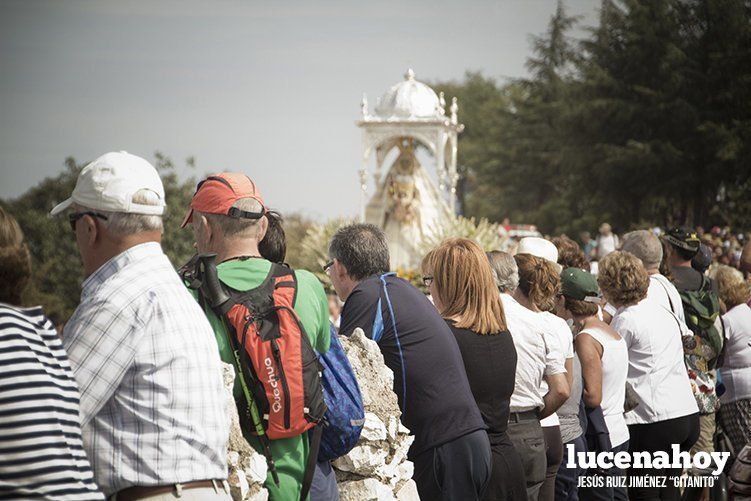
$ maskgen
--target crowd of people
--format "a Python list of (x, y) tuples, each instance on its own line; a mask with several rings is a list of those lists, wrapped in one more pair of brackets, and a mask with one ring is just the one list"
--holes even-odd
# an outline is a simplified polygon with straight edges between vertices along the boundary
[[(569, 238), (523, 238), (512, 253), (484, 250), (466, 238), (449, 238), (423, 257), (420, 268), (428, 295), (390, 271), (388, 242), (379, 227), (356, 223), (339, 229), (330, 242), (325, 270), (342, 305), (333, 330), (329, 312), (338, 306), (312, 272), (284, 267), (286, 245), (281, 216), (269, 211), (257, 185), (245, 174), (224, 172), (199, 182), (182, 225), (193, 234), (206, 274), (199, 288), (177, 273), (160, 247), (165, 196), (157, 171), (144, 159), (123, 152), (106, 154), (83, 168), (71, 197), (51, 210), (53, 216), (66, 214), (86, 272), (79, 306), (59, 334), (40, 308), (22, 308), (20, 295), (30, 275), (30, 256), (20, 228), (11, 215), (0, 209), (0, 366), (0, 497), (22, 499), (229, 499), (226, 452), (229, 428), (223, 393), (221, 362), (233, 365), (237, 375), (233, 389), (244, 438), (270, 462), (266, 486), (271, 500), (338, 499), (336, 480), (327, 461), (314, 464), (321, 404), (313, 382), (318, 372), (309, 352), (327, 353), (333, 331), (348, 337), (357, 329), (376, 342), (392, 374), (402, 422), (415, 435), (409, 454), (420, 499), (472, 500), (679, 499), (679, 488), (671, 483), (592, 482), (596, 478), (681, 476), (682, 470), (654, 466), (648, 470), (570, 466), (563, 451), (634, 452), (727, 450), (733, 459), (751, 438), (751, 292), (741, 272), (724, 264), (702, 267), (701, 250), (708, 233), (676, 227), (660, 236), (646, 229), (617, 237), (607, 224), (581, 246)], [(274, 390), (266, 403), (256, 399), (256, 386), (268, 383)], [(276, 320), (257, 324), (270, 311)]]

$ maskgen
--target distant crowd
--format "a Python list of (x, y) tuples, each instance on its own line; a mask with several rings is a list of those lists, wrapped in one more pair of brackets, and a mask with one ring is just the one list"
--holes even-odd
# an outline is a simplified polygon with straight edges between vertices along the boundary
[[(706, 474), (723, 465), (734, 494), (751, 496), (751, 472), (730, 468), (751, 439), (751, 288), (736, 266), (751, 272), (751, 248), (743, 237), (721, 229), (634, 230), (619, 237), (604, 223), (595, 239), (524, 237), (509, 252), (484, 250), (469, 238), (448, 238), (422, 258), (420, 269), (427, 295), (391, 271), (388, 242), (379, 227), (356, 223), (340, 228), (330, 241), (324, 269), (342, 306), (340, 310), (312, 272), (287, 267), (283, 217), (271, 211), (254, 181), (244, 173), (220, 172), (200, 181), (188, 207), (182, 226), (195, 237), (196, 256), (187, 264), (171, 263), (161, 249), (165, 192), (157, 171), (145, 159), (117, 151), (98, 158), (81, 171), (71, 197), (51, 209), (51, 216), (67, 218), (85, 273), (79, 307), (58, 333), (40, 306), (22, 306), (22, 293), (32, 271), (28, 245), (13, 215), (0, 212), (0, 499), (232, 500), (226, 476), (229, 427), (221, 363), (231, 364), (236, 376), (232, 391), (245, 440), (267, 459), (266, 487), (271, 500), (337, 500), (338, 492), (331, 459), (348, 451), (357, 419), (342, 419), (347, 395), (333, 401), (325, 378), (348, 379), (351, 369), (346, 363), (324, 370), (320, 360), (340, 348), (337, 339), (360, 330), (377, 344), (392, 373), (402, 422), (415, 438), (408, 455), (419, 495), (422, 500), (678, 500), (682, 492), (672, 481), (625, 482), (634, 476), (654, 479)], [(731, 461), (691, 472), (657, 464), (647, 469), (570, 465), (563, 451), (671, 453), (674, 446), (687, 453), (728, 451)], [(697, 486), (694, 498), (713, 499), (714, 492)]]

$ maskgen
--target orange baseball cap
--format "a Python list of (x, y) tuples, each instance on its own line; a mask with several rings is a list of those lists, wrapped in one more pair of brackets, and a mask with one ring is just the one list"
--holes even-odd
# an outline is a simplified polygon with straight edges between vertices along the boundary
[[(182, 228), (192, 221), (193, 211), (197, 210), (204, 213), (225, 215), (233, 218), (252, 219), (260, 219), (266, 212), (265, 204), (253, 181), (245, 174), (233, 172), (224, 172), (208, 176), (205, 180), (198, 183), (195, 193), (191, 201), (189, 210), (180, 228)], [(251, 198), (257, 200), (262, 206), (262, 212), (248, 212), (233, 207), (234, 202), (244, 198)]]

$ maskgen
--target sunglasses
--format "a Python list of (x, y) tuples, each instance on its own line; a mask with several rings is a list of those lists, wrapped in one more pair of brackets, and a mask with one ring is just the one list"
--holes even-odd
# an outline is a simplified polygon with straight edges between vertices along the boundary
[(430, 287), (433, 282), (434, 278), (433, 276), (424, 276), (422, 280), (423, 283), (425, 287)]
[(334, 264), (334, 260), (330, 260), (330, 261), (326, 263), (323, 267), (323, 269), (324, 273), (328, 271), (333, 265)]
[(72, 213), (68, 214), (68, 218), (70, 225), (72, 231), (75, 232), (76, 228), (76, 222), (83, 217), (87, 215), (95, 218), (99, 218), (103, 220), (108, 220), (108, 217), (103, 214), (92, 211), (85, 211), (81, 212)]

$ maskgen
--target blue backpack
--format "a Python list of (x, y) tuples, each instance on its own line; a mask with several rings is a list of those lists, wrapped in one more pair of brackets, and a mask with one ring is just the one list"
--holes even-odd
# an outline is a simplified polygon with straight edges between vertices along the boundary
[(355, 375), (339, 341), (335, 328), (331, 326), (331, 339), (329, 351), (325, 354), (319, 355), (319, 359), (324, 368), (321, 379), (324, 400), (326, 404), (327, 410), (324, 416), (324, 425), (318, 455), (319, 462), (332, 460), (347, 454), (356, 444), (359, 439), (364, 422), (364, 409), (358, 384)]

